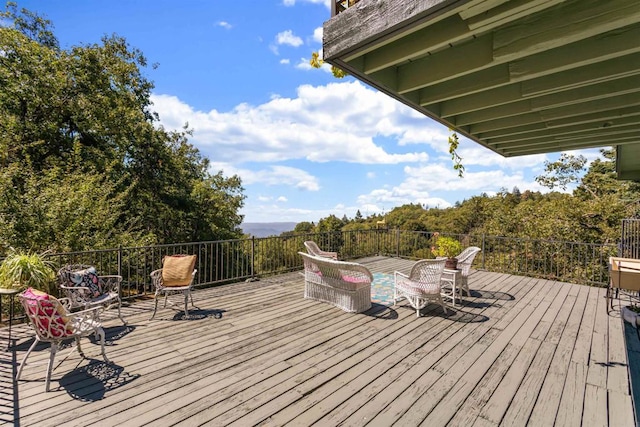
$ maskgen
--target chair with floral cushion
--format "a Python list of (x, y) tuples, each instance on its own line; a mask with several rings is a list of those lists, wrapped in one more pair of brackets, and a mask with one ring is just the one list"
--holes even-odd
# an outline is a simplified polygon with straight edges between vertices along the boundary
[(118, 309), (118, 316), (126, 326), (126, 322), (121, 313), (121, 302), (120, 289), (122, 277), (118, 275), (99, 275), (94, 266), (82, 264), (70, 264), (62, 267), (58, 272), (58, 278), (61, 294), (65, 296), (70, 302), (72, 310), (80, 308), (85, 309), (96, 307), (101, 307), (106, 310), (115, 307)]
[(184, 296), (184, 309), (185, 317), (188, 316), (188, 301), (191, 300), (191, 305), (195, 308), (192, 295), (193, 282), (197, 271), (195, 268), (196, 259), (196, 255), (186, 255), (181, 254), (165, 256), (163, 260), (163, 268), (153, 271), (150, 275), (155, 288), (154, 303), (154, 310), (150, 320), (155, 317), (157, 310), (159, 296), (164, 295), (164, 307), (167, 307), (168, 295), (182, 293)]
[(448, 314), (447, 309), (441, 295), (441, 277), (445, 267), (446, 258), (440, 258), (438, 259), (428, 259), (417, 261), (413, 266), (409, 275), (396, 271), (394, 274), (395, 281), (394, 290), (394, 306), (401, 298), (406, 298), (410, 304), (416, 311), (419, 318), (421, 310), (431, 301), (435, 301), (441, 305), (445, 314)]
[(94, 334), (100, 342), (102, 355), (105, 362), (110, 363), (106, 355), (104, 346), (105, 334), (99, 319), (100, 306), (96, 306), (89, 309), (76, 312), (69, 312), (70, 301), (64, 297), (59, 300), (52, 296), (30, 287), (18, 296), (30, 324), (36, 333), (35, 340), (25, 355), (19, 367), (15, 378), (16, 382), (20, 379), (23, 369), (30, 354), (39, 342), (50, 342), (50, 354), (45, 381), (45, 392), (50, 390), (50, 382), (55, 356), (58, 349), (64, 340), (75, 339), (78, 351), (82, 357), (85, 357), (80, 344), (80, 338)]

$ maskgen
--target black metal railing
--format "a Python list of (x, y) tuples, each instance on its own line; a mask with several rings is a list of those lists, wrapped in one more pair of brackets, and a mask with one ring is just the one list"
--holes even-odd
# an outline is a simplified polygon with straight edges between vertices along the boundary
[[(152, 271), (161, 267), (163, 256), (180, 253), (197, 255), (197, 275), (194, 282), (196, 287), (206, 287), (226, 283), (238, 282), (246, 279), (280, 274), (302, 269), (302, 259), (297, 253), (304, 250), (304, 240), (314, 240), (324, 250), (339, 252), (340, 259), (348, 260), (378, 255), (413, 259), (432, 258), (431, 248), (434, 243), (434, 233), (379, 228), (375, 229), (296, 234), (268, 237), (136, 247), (124, 247), (102, 250), (53, 254), (49, 255), (57, 269), (66, 264), (93, 264), (100, 274), (118, 274), (122, 276), (122, 296), (124, 300), (152, 294), (150, 275)], [(608, 282), (608, 258), (618, 254), (618, 246), (576, 242), (479, 235), (454, 235), (441, 233), (458, 239), (464, 247), (477, 246), (482, 250), (473, 263), (476, 269), (535, 277), (586, 285), (605, 286)], [(3, 320), (8, 314), (8, 306), (0, 301), (0, 310)]]

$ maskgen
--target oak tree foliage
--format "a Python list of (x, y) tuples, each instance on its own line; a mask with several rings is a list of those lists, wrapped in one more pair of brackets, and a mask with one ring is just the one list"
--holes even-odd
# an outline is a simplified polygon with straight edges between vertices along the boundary
[(148, 70), (147, 60), (141, 51), (130, 46), (122, 36), (104, 36), (100, 43), (77, 45), (63, 50), (55, 37), (51, 22), (10, 2), (0, 16), (0, 175), (0, 244), (33, 249), (78, 250), (134, 245), (223, 239), (241, 236), (238, 228), (243, 218), (238, 212), (244, 201), (243, 189), (237, 176), (228, 177), (210, 171), (210, 162), (189, 142), (190, 130), (168, 131), (162, 127), (150, 98), (154, 85), (145, 74)]

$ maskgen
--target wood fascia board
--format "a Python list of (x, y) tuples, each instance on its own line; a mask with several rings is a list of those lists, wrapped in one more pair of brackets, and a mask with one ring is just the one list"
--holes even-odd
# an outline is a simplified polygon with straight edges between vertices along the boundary
[(361, 0), (356, 5), (337, 15), (332, 17), (323, 24), (323, 49), (324, 59), (328, 62), (341, 58), (351, 58), (362, 54), (392, 41), (395, 33), (403, 33), (430, 21), (434, 22), (440, 16), (467, 4), (471, 0), (411, 0), (395, 1), (373, 0)]
[(496, 30), (494, 36), (494, 55), (497, 61), (505, 62), (572, 43), (636, 23), (640, 20), (640, 3), (636, 0), (580, 0), (569, 2), (565, 2), (546, 10), (542, 13), (531, 14), (507, 27)]

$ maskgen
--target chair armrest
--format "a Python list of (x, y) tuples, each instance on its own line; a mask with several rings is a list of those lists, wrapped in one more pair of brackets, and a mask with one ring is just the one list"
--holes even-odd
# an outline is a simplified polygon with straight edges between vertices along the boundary
[(120, 293), (120, 287), (122, 280), (122, 276), (116, 275), (105, 275), (99, 277), (102, 287), (103, 292), (111, 292)]
[(394, 274), (394, 279), (398, 277), (399, 276), (403, 278), (407, 278), (410, 277), (406, 274), (402, 273), (398, 271), (395, 271)]

